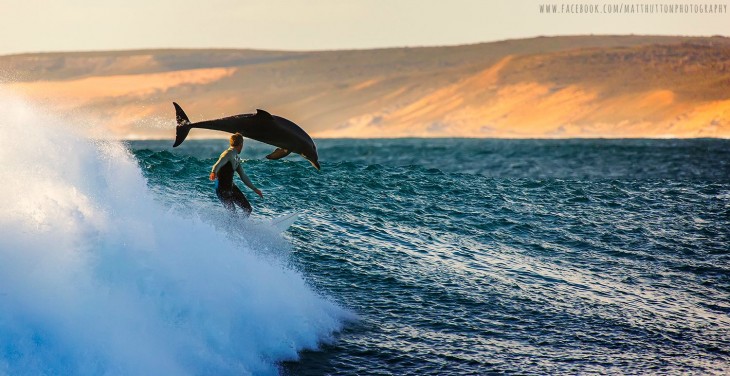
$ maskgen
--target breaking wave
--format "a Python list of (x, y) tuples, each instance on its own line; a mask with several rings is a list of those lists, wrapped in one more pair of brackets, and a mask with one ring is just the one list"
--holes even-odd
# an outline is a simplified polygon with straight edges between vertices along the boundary
[(194, 216), (181, 216), (154, 198), (132, 154), (119, 142), (94, 140), (22, 100), (0, 93), (0, 231), (0, 374), (160, 374), (277, 374), (279, 361), (296, 359), (299, 350), (315, 348), (339, 330), (348, 313), (311, 288), (299, 272), (287, 266), (284, 261), (262, 256), (255, 243), (226, 235), (219, 228)]

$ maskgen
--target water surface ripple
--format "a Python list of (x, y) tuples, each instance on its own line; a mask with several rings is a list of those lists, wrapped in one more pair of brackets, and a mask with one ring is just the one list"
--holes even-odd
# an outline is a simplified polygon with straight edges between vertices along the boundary
[[(638, 374), (726, 374), (730, 367), (730, 142), (725, 140), (402, 140), (318, 140), (322, 172), (317, 172), (298, 156), (275, 162), (262, 159), (270, 147), (247, 141), (245, 169), (266, 195), (265, 201), (251, 198), (258, 216), (296, 210), (305, 216), (286, 234), (293, 247), (290, 263), (303, 272), (312, 285), (361, 317), (320, 350), (303, 352), (299, 361), (281, 364), (281, 373), (294, 375), (343, 374)], [(174, 151), (165, 142), (130, 143), (153, 191), (171, 204), (222, 213), (207, 179), (207, 172), (226, 141), (190, 141)]]

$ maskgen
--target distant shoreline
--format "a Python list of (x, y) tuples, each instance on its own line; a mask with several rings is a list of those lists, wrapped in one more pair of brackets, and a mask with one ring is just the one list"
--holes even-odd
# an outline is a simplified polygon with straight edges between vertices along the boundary
[[(262, 110), (293, 120), (315, 138), (503, 138), (507, 139), (618, 138), (730, 138), (730, 38), (722, 36), (706, 37), (656, 36), (583, 36), (540, 37), (445, 47), (418, 47), (331, 51), (274, 51), (219, 49), (181, 49), (35, 54), (0, 57), (0, 89), (22, 96), (55, 114), (73, 114), (75, 121), (93, 124), (114, 138), (166, 139), (174, 116), (172, 101), (180, 103), (194, 122)], [(190, 136), (200, 138), (216, 137), (211, 132), (197, 131)]]

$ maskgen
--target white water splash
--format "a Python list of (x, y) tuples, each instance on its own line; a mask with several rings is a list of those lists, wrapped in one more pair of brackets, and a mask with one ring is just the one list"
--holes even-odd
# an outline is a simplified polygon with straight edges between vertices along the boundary
[(210, 374), (276, 374), (276, 361), (296, 358), (300, 349), (313, 348), (340, 329), (346, 312), (308, 287), (300, 273), (258, 254), (251, 246), (236, 243), (199, 219), (179, 217), (152, 199), (136, 161), (120, 143), (91, 140), (52, 116), (44, 115), (22, 100), (0, 92), (0, 260), (0, 374), (161, 375)]

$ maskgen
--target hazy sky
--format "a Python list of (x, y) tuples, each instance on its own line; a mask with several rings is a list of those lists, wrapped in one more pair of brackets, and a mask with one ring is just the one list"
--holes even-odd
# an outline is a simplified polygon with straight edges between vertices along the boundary
[[(596, 34), (730, 35), (730, 0), (578, 0), (574, 1), (508, 0), (277, 0), (262, 1), (242, 0), (122, 0), (64, 0), (60, 1), (20, 0), (0, 0), (0, 54), (47, 51), (94, 50), (174, 47), (213, 47), (306, 50), (464, 44), (543, 35)], [(653, 4), (660, 8), (645, 9), (638, 13), (605, 14), (575, 13), (549, 14), (540, 13), (540, 4), (554, 4), (561, 10), (569, 5), (590, 4), (605, 12), (607, 5), (618, 4)], [(668, 4), (719, 5), (721, 13), (673, 14), (662, 13)]]

